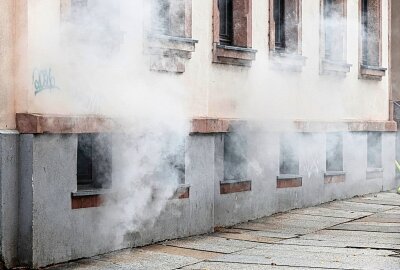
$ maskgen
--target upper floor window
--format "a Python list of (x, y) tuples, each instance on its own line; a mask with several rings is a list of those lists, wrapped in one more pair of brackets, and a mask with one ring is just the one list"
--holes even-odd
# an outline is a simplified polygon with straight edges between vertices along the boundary
[(213, 9), (213, 62), (216, 63), (236, 65), (246, 66), (250, 66), (252, 61), (255, 60), (256, 50), (251, 49), (252, 45), (252, 0), (214, 0)]
[(151, 20), (152, 27), (152, 31), (155, 33), (164, 35), (180, 37), (185, 37), (185, 0), (153, 0), (152, 13), (152, 22)]
[(221, 45), (222, 44), (228, 45), (232, 45), (233, 41), (233, 8), (232, 1), (234, 0), (218, 0), (218, 5), (220, 17), (220, 29), (219, 36)]
[(344, 76), (350, 71), (351, 65), (347, 63), (347, 0), (321, 0), (322, 4), (321, 39), (320, 38), (321, 50), (321, 73), (326, 74)]
[(301, 0), (270, 0), (270, 49), (280, 52), (292, 53), (296, 53), (301, 54), (301, 33), (300, 29), (301, 23)]
[(361, 7), (361, 15), (362, 37), (362, 64), (370, 66), (380, 66), (380, 0), (362, 0)]
[(360, 12), (361, 16), (360, 19), (361, 27), (360, 25), (361, 37), (360, 68), (361, 78), (375, 79), (380, 80), (385, 74), (386, 69), (381, 67), (382, 63), (382, 49), (381, 16), (381, 7), (382, 3), (381, 0), (360, 0)]
[(345, 24), (346, 16), (346, 0), (324, 0), (323, 8), (324, 20), (324, 43), (325, 47), (324, 54), (324, 58), (328, 60), (335, 61), (345, 61), (346, 55), (346, 22)]

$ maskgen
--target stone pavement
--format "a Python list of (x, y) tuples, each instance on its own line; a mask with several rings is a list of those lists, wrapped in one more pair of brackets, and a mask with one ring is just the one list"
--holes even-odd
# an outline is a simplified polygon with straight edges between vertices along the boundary
[(66, 264), (50, 267), (49, 270), (146, 269), (207, 269), (211, 270), (250, 269), (258, 270), (271, 269), (383, 269), (400, 269), (400, 195), (393, 192), (386, 192), (352, 199), (344, 201), (337, 201), (305, 209), (300, 209), (245, 223), (226, 229), (220, 229), (215, 233), (208, 235), (170, 241), (146, 247), (126, 250)]

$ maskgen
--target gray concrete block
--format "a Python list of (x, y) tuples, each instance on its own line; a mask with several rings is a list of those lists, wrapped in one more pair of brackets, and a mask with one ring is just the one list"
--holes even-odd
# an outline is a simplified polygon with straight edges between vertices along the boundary
[(8, 132), (6, 133), (0, 133), (0, 261), (3, 261), (6, 267), (12, 267), (16, 266), (17, 262), (18, 224), (18, 144), (19, 138), (17, 133), (13, 132)]

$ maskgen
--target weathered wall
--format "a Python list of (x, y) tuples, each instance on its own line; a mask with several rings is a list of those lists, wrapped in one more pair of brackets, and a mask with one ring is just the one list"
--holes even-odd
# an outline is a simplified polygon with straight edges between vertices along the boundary
[(400, 183), (395, 178), (394, 156), (395, 152), (394, 148), (396, 133), (384, 133), (382, 137), (383, 177), (374, 179), (366, 179), (367, 167), (367, 134), (362, 132), (344, 133), (343, 146), (343, 160), (345, 176), (345, 182), (324, 184), (324, 174), (326, 170), (326, 135), (322, 133), (303, 133), (299, 140), (300, 150), (300, 176), (302, 176), (302, 186), (298, 187), (277, 189), (277, 177), (279, 173), (279, 133), (262, 133), (255, 136), (250, 136), (251, 140), (258, 143), (249, 146), (248, 153), (248, 179), (252, 181), (252, 191), (220, 195), (219, 183), (223, 178), (223, 164), (221, 160), (223, 156), (223, 140), (217, 140), (216, 149), (216, 160), (215, 168), (216, 172), (215, 183), (215, 226), (227, 226), (296, 208), (301, 208), (316, 205), (333, 200), (349, 198), (358, 195), (393, 189)]
[(13, 90), (14, 86), (13, 68), (14, 44), (14, 37), (13, 35), (14, 25), (13, 21), (14, 17), (14, 0), (5, 0), (0, 2), (0, 129), (15, 129), (15, 119), (14, 115), (15, 111), (14, 104), (14, 94)]
[[(192, 160), (186, 169), (186, 183), (190, 185), (190, 199), (175, 199), (168, 201), (166, 207), (153, 226), (147, 226), (134, 231), (125, 231), (126, 235), (122, 235), (125, 239), (124, 243), (116, 242), (120, 235), (113, 228), (105, 229), (104, 225), (108, 224), (109, 213), (107, 207), (80, 209), (71, 210), (71, 193), (76, 191), (76, 163), (77, 135), (22, 135), (21, 148), (26, 153), (21, 163), (21, 194), (20, 217), (21, 223), (19, 245), (21, 262), (38, 267), (79, 258), (92, 256), (121, 248), (148, 244), (153, 242), (185, 236), (207, 233), (213, 230), (213, 172), (207, 168), (213, 167), (214, 143), (214, 136), (195, 136), (188, 139), (188, 158)], [(118, 172), (113, 178), (114, 183), (118, 181)], [(118, 171), (118, 163), (113, 170)], [(113, 152), (118, 152), (117, 146)]]
[(4, 262), (7, 267), (14, 267), (17, 260), (17, 248), (18, 226), (18, 148), (19, 140), (18, 135), (10, 132), (0, 132), (0, 259)]
[[(302, 72), (297, 73), (277, 71), (273, 69), (269, 55), (268, 42), (268, 1), (253, 1), (253, 48), (258, 50), (257, 59), (251, 68), (212, 64), (212, 1), (193, 1), (193, 38), (199, 40), (195, 51), (186, 66), (186, 72), (180, 76), (149, 71), (147, 55), (138, 55), (132, 66), (132, 74), (137, 74), (141, 79), (150, 83), (165, 78), (171, 79), (179, 86), (185, 88), (185, 105), (188, 116), (203, 116), (236, 117), (244, 116), (280, 119), (367, 120), (387, 120), (389, 91), (388, 86), (388, 74), (380, 81), (358, 80), (359, 9), (357, 1), (348, 1), (347, 36), (347, 62), (353, 66), (345, 78), (319, 75), (320, 55), (319, 35), (320, 31), (320, 1), (303, 1), (302, 12), (303, 16), (302, 35), (303, 55), (308, 59)], [(30, 79), (35, 69), (46, 69), (51, 68), (57, 83), (57, 90), (43, 92), (35, 96), (33, 86), (30, 82), (28, 112), (72, 112), (76, 109), (69, 94), (76, 85), (70, 82), (77, 78), (70, 78), (65, 66), (57, 64), (57, 55), (63, 53), (57, 45), (62, 43), (59, 33), (60, 19), (60, 1), (36, 0), (28, 2), (29, 70), (27, 75)], [(382, 0), (382, 51), (383, 67), (388, 67), (388, 0)], [(138, 39), (126, 38), (122, 48), (136, 48), (132, 42)], [(97, 86), (99, 93), (104, 91), (96, 79), (92, 83)], [(107, 77), (102, 77), (103, 85), (108, 85)], [(118, 104), (118, 99), (116, 95), (109, 98)]]

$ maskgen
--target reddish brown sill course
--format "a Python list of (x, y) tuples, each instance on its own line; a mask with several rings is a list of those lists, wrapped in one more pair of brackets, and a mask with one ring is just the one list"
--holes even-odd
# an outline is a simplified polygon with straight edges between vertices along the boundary
[(103, 206), (104, 200), (101, 195), (92, 195), (88, 196), (72, 196), (71, 199), (71, 207), (72, 209), (76, 209), (91, 208)]
[(277, 187), (278, 189), (287, 188), (291, 188), (302, 187), (302, 177), (300, 176), (293, 176), (289, 177), (287, 176), (283, 177), (279, 176), (277, 178)]
[(40, 114), (20, 113), (16, 114), (17, 129), (22, 134), (26, 134), (61, 133), (88, 133), (111, 132), (113, 129), (113, 122), (110, 118), (94, 115), (86, 115), (82, 116), (76, 115), (72, 116), (60, 115), (48, 115)]
[(251, 191), (251, 181), (224, 181), (220, 182), (220, 194), (224, 194), (237, 193), (242, 192)]

